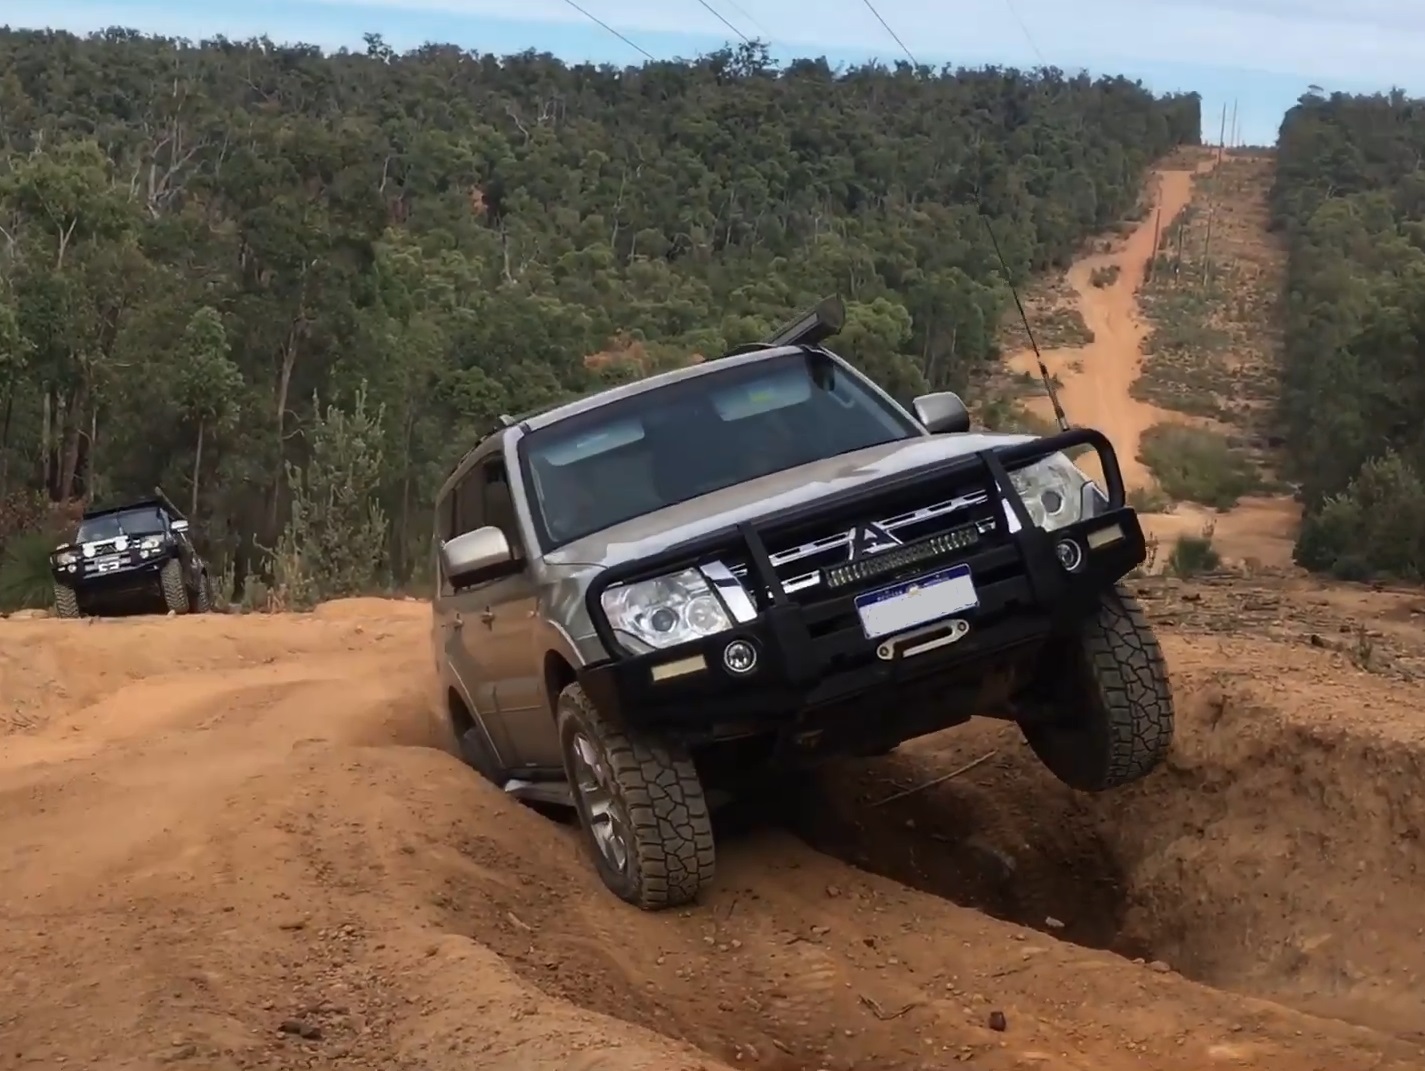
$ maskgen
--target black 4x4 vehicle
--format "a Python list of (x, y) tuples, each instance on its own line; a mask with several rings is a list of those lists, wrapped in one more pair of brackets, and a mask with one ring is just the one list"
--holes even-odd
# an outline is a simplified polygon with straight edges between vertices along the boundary
[(56, 611), (59, 617), (73, 618), (85, 613), (151, 611), (206, 612), (212, 608), (212, 589), (207, 567), (189, 539), (189, 523), (161, 491), (155, 490), (155, 497), (105, 509), (86, 510), (72, 541), (55, 548), (50, 559), (55, 588)]
[[(1173, 700), (1158, 644), (1135, 600), (1118, 582), (1145, 559), (1145, 541), (1109, 441), (1097, 430), (1077, 429), (1042, 438), (971, 432), (968, 412), (954, 393), (924, 395), (909, 412), (822, 344), (839, 327), (840, 305), (828, 302), (766, 343), (524, 418), (507, 420), (463, 459), (438, 495), (433, 643), (451, 725), (467, 763), (516, 797), (575, 806), (601, 878), (618, 896), (648, 909), (688, 902), (712, 878), (715, 854), (709, 806), (760, 773), (837, 754), (874, 754), (980, 715), (1012, 720), (1050, 771), (1077, 790), (1100, 791), (1135, 782), (1160, 764), (1174, 735)], [(1097, 451), (1107, 487), (1100, 489), (1063, 452), (1083, 445)]]

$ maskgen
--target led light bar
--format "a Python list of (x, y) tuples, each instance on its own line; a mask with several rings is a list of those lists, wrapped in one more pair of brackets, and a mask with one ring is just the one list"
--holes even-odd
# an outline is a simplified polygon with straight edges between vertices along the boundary
[(823, 570), (824, 581), (829, 589), (836, 589), (898, 571), (911, 566), (965, 550), (979, 542), (981, 535), (978, 524), (968, 524), (917, 542), (855, 561), (830, 567)]

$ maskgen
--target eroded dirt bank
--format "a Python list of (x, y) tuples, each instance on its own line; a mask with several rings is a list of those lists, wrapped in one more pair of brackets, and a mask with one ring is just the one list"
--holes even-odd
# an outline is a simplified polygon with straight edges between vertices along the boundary
[[(1355, 667), (1349, 650), (1208, 634), (1167, 603), (1159, 616), (1184, 618), (1168, 637), (1186, 727), (1175, 763), (1137, 791), (1098, 802), (1057, 790), (994, 725), (944, 735), (822, 780), (838, 804), (944, 773), (996, 746), (996, 758), (929, 791), (800, 833), (768, 827), (723, 839), (718, 886), (698, 908), (651, 917), (612, 901), (580, 857), (570, 830), (506, 800), (438, 748), (429, 714), (426, 606), (358, 600), (305, 616), (212, 617), (194, 621), (0, 622), (0, 868), (0, 1027), (6, 1066), (267, 1068), (630, 1068), (929, 1069), (957, 1064), (996, 1069), (1420, 1068), (1419, 901), (1419, 685)], [(1208, 988), (1177, 974), (1298, 1002), (1351, 1024)], [(1163, 960), (1170, 971), (1059, 940), (1059, 936)], [(807, 840), (877, 870), (874, 874), (813, 848)]]

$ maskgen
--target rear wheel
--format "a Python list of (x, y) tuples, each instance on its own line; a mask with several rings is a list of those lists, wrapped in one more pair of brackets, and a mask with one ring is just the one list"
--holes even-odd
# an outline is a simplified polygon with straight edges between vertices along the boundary
[(172, 558), (163, 565), (160, 572), (160, 582), (164, 601), (169, 612), (176, 614), (188, 613), (190, 607), (188, 593), (184, 580), (182, 564), (178, 559)]
[(77, 618), (81, 616), (76, 591), (67, 585), (55, 582), (55, 603), (57, 616), (61, 618)]
[(648, 911), (690, 903), (712, 879), (715, 867), (715, 849), (710, 814), (700, 779), (688, 752), (674, 744), (628, 732), (600, 714), (577, 683), (566, 687), (558, 699), (558, 727), (565, 768), (585, 839), (601, 879), (619, 897)]
[(199, 613), (207, 613), (213, 610), (213, 594), (211, 580), (205, 571), (201, 576), (199, 585), (193, 600), (193, 611)]
[(1161, 763), (1171, 748), (1176, 716), (1170, 684), (1160, 647), (1138, 601), (1119, 585), (1103, 594), (1098, 613), (1085, 621), (1064, 664), (1070, 676), (1060, 683), (1057, 717), (1022, 727), (1028, 744), (1049, 770), (1064, 783), (1078, 790), (1096, 792), (1123, 786), (1145, 777)]

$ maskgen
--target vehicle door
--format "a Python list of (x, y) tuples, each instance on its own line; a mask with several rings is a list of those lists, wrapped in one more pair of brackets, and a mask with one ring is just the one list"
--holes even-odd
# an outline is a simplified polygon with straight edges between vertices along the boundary
[(476, 603), (477, 626), (466, 625), (466, 642), (483, 644), (495, 675), (495, 701), (516, 760), (509, 768), (557, 768), (563, 765), (553, 718), (542, 701), (542, 652), (536, 648), (537, 612), (536, 594), (524, 535), (519, 524), (510, 485), (512, 467), (501, 453), (482, 464), (485, 523), (502, 529), (519, 565), (519, 570), (489, 585)]
[[(455, 588), (436, 555), (437, 589), (434, 626), (445, 663), (473, 717), (483, 729), (501, 767), (511, 768), (515, 765), (513, 749), (503, 727), (495, 697), (498, 673), (489, 644), (482, 642), (485, 627), (480, 618), (492, 588), (500, 581), (488, 580)], [(484, 526), (483, 471), (478, 465), (466, 473), (440, 507), (438, 539), (447, 540)]]

